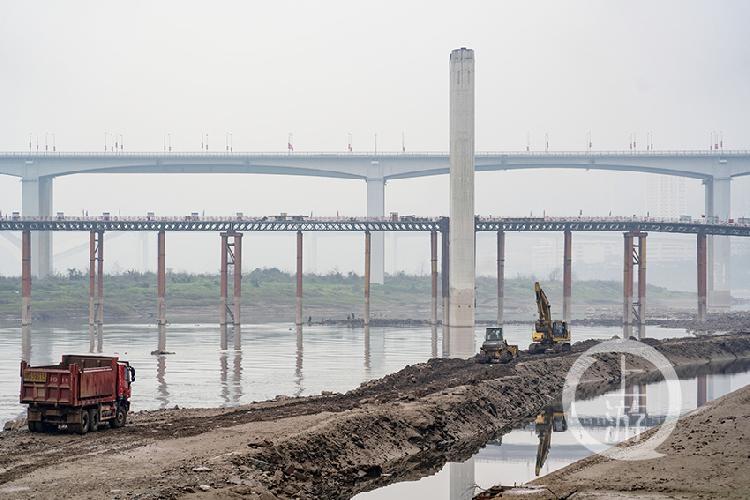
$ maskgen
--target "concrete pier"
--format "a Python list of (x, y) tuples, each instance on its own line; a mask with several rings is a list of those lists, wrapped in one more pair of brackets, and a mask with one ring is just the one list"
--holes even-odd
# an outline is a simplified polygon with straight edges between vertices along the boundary
[(438, 281), (437, 258), (437, 232), (433, 230), (430, 234), (431, 276), (431, 309), (430, 322), (433, 326), (437, 325), (437, 295)]
[(32, 318), (31, 315), (31, 276), (32, 272), (31, 251), (32, 248), (30, 231), (22, 231), (22, 246), (21, 293), (22, 304), (21, 319), (22, 327), (31, 325)]
[(162, 352), (166, 351), (166, 301), (165, 303), (166, 281), (165, 252), (165, 231), (159, 231), (157, 238), (157, 315), (158, 337), (158, 351)]
[[(22, 190), (22, 216), (48, 217), (53, 215), (52, 209), (53, 195), (53, 177), (48, 176), (28, 175), (24, 174), (21, 180)], [(32, 266), (32, 275), (41, 278), (45, 278), (53, 272), (52, 251), (52, 233), (47, 231), (35, 231), (32, 236), (31, 245), (33, 253)]]
[(96, 297), (96, 262), (97, 258), (96, 243), (96, 232), (91, 230), (90, 235), (89, 254), (90, 252), (89, 273), (89, 334), (91, 345), (91, 349), (93, 352), (93, 341), (95, 334), (95, 322), (97, 302)]
[(445, 328), (449, 322), (450, 300), (450, 271), (450, 239), (448, 231), (443, 231), (441, 235), (441, 281), (442, 309), (443, 315), (442, 320), (442, 324)]
[(295, 324), (299, 326), (303, 323), (302, 305), (303, 297), (303, 235), (301, 231), (297, 231), (296, 240), (296, 307)]
[(705, 321), (707, 307), (707, 237), (705, 233), (699, 233), (697, 236), (697, 321)]
[[(641, 232), (626, 232), (624, 237), (623, 314), (623, 333), (626, 338), (631, 338), (633, 326), (636, 326), (638, 330), (637, 335), (639, 339), (645, 337), (646, 297), (646, 241), (647, 233)], [(634, 266), (638, 266), (638, 277), (637, 300), (633, 302), (634, 282)]]
[(475, 316), (475, 226), (474, 201), (474, 92), (475, 68), (474, 53), (472, 49), (460, 48), (452, 51), (450, 57), (450, 245), (450, 306), (449, 325), (452, 329), (451, 340), (458, 349), (451, 352), (456, 356), (473, 355), (473, 332)]
[(233, 278), (233, 308), (234, 330), (234, 343), (235, 349), (239, 347), (241, 320), (241, 294), (242, 272), (242, 233), (234, 233), (234, 255)]
[[(367, 170), (368, 176), (366, 180), (367, 203), (367, 207), (366, 213), (368, 217), (384, 217), (385, 213), (385, 181), (383, 177), (382, 168), (379, 161), (372, 161)], [(384, 284), (384, 272), (385, 236), (383, 232), (377, 231), (371, 236), (372, 240), (372, 273), (371, 277), (373, 283)]]
[(365, 234), (365, 253), (364, 276), (364, 313), (363, 317), (365, 326), (369, 326), (370, 318), (370, 282), (371, 260), (371, 234), (368, 230)]
[(97, 348), (97, 352), (101, 352), (102, 348), (103, 334), (104, 302), (104, 231), (97, 231), (96, 237), (97, 237), (96, 251), (97, 255), (97, 275), (96, 277), (97, 285), (96, 300), (97, 298), (95, 324), (96, 322)]
[[(731, 307), (730, 266), (731, 255), (729, 236), (709, 236), (707, 244), (708, 278), (708, 304), (712, 308), (726, 312)], [(731, 215), (730, 209), (731, 205), (731, 177), (720, 173), (704, 180), (705, 190), (705, 213), (707, 217), (716, 218), (720, 221), (727, 221)]]
[(505, 254), (505, 231), (498, 231), (497, 234), (497, 326), (503, 326), (504, 306), (504, 276)]
[(569, 322), (571, 318), (572, 290), (572, 235), (571, 231), (567, 230), (564, 233), (564, 242), (563, 271), (563, 320)]
[[(233, 326), (234, 349), (239, 349), (241, 345), (241, 292), (242, 270), (242, 233), (232, 232), (220, 233), (221, 243), (220, 272), (220, 291), (219, 320), (221, 349), (227, 349), (227, 330), (229, 326)], [(230, 304), (229, 297), (229, 285), (230, 265), (232, 269), (232, 299)]]
[(634, 249), (633, 242), (633, 233), (624, 233), (623, 288), (623, 337), (626, 339), (632, 337), (633, 313), (633, 306), (632, 302), (633, 296), (633, 253)]
[(637, 254), (638, 276), (638, 338), (641, 339), (645, 337), (646, 309), (646, 291), (647, 283), (646, 278), (647, 248), (646, 241), (647, 233), (638, 233), (638, 250)]

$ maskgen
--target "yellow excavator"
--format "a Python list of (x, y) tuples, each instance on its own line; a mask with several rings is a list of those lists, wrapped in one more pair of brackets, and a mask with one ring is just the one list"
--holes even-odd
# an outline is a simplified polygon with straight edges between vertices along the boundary
[(559, 320), (552, 320), (550, 303), (539, 282), (535, 282), (534, 286), (538, 311), (538, 319), (535, 323), (534, 331), (532, 333), (532, 343), (529, 347), (529, 354), (542, 354), (550, 350), (557, 352), (569, 351), (571, 336), (567, 322)]
[(539, 443), (537, 452), (535, 472), (536, 476), (540, 476), (540, 471), (547, 459), (551, 443), (551, 438), (552, 432), (565, 432), (568, 428), (566, 419), (560, 403), (546, 407), (535, 419), (535, 429), (539, 439)]

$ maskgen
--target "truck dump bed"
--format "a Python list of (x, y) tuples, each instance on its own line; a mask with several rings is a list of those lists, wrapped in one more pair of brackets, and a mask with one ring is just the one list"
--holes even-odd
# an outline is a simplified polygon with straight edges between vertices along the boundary
[(60, 364), (44, 366), (30, 366), (24, 361), (21, 365), (21, 375), (22, 379), (20, 399), (20, 403), (37, 403), (70, 406), (80, 406), (114, 400), (117, 395), (117, 357), (70, 355), (64, 355)]

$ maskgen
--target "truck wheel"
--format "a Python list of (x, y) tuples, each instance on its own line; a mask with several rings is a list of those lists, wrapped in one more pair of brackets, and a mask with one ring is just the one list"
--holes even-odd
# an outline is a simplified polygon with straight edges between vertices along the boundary
[(110, 419), (110, 424), (112, 428), (119, 428), (125, 425), (127, 421), (127, 410), (124, 408), (118, 405), (115, 416), (111, 421)]
[(507, 351), (505, 351), (500, 355), (499, 362), (502, 364), (506, 364), (511, 361), (513, 357), (511, 353)]
[(86, 410), (81, 410), (80, 417), (82, 423), (75, 425), (71, 426), (71, 430), (76, 433), (83, 435), (89, 431), (90, 419), (90, 413)]
[(28, 427), (29, 431), (34, 433), (39, 432), (43, 432), (44, 428), (42, 422), (32, 421), (28, 421)]
[(99, 422), (99, 412), (97, 408), (89, 410), (89, 430), (93, 432), (98, 430)]

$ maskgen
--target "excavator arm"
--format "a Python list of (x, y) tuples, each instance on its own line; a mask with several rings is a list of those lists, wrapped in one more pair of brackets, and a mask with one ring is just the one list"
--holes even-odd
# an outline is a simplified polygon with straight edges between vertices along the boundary
[(537, 306), (538, 307), (539, 321), (543, 324), (547, 324), (551, 322), (551, 308), (550, 303), (545, 293), (542, 289), (539, 282), (535, 282), (534, 288), (535, 290)]

